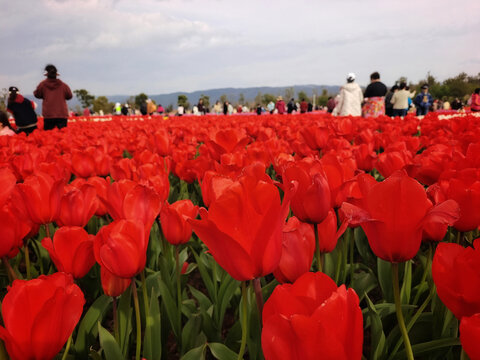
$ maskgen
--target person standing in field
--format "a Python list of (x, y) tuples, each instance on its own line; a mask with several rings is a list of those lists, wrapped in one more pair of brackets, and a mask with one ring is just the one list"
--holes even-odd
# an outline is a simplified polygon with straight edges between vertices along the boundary
[(432, 107), (433, 102), (433, 98), (432, 97), (428, 92), (428, 85), (424, 84), (421, 88), (421, 92), (415, 97), (414, 103), (416, 107), (416, 114), (417, 116), (426, 115), (428, 112), (431, 105)]
[(7, 111), (13, 115), (18, 132), (23, 132), (28, 135), (36, 129), (37, 129), (37, 115), (34, 110), (34, 103), (20, 94), (18, 88), (14, 86), (9, 88), (9, 95), (7, 107)]
[(278, 114), (284, 114), (286, 109), (285, 102), (284, 102), (282, 97), (280, 96), (279, 96), (275, 105), (275, 107), (277, 111)]
[(57, 69), (53, 64), (49, 64), (45, 67), (45, 71), (44, 75), (48, 78), (39, 83), (34, 93), (35, 98), (43, 99), (42, 108), (42, 114), (44, 118), (44, 130), (50, 130), (56, 127), (58, 130), (67, 126), (68, 110), (66, 100), (72, 99), (72, 92), (68, 85), (57, 78), (58, 74)]
[(354, 73), (349, 73), (347, 76), (347, 83), (341, 88), (339, 96), (338, 102), (333, 112), (333, 115), (346, 116), (350, 115), (353, 116), (361, 116), (361, 105), (363, 100), (363, 96), (362, 91), (359, 85), (355, 81), (355, 77), (356, 77)]
[(375, 72), (370, 75), (371, 82), (367, 87), (365, 91), (364, 96), (365, 103), (363, 107), (363, 115), (365, 118), (370, 117), (377, 117), (385, 114), (385, 96), (387, 93), (387, 88), (384, 83), (380, 82), (380, 74), (377, 72)]
[(402, 82), (399, 87), (399, 90), (394, 93), (390, 101), (393, 106), (393, 116), (399, 116), (403, 117), (406, 116), (408, 108), (408, 99), (410, 96), (410, 92), (406, 90), (406, 83)]
[(480, 112), (480, 88), (476, 88), (474, 91), (474, 92), (471, 97), (471, 111), (474, 112)]

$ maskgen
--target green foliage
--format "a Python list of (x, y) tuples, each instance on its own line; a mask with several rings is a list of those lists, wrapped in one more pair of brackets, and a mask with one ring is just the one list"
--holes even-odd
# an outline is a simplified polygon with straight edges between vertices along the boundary
[(286, 101), (290, 100), (290, 99), (295, 97), (295, 91), (293, 87), (287, 87), (284, 92), (284, 96)]
[(145, 93), (141, 93), (135, 96), (135, 104), (138, 109), (142, 103), (145, 103), (148, 98), (148, 97)]
[(105, 114), (111, 113), (114, 106), (114, 103), (110, 102), (109, 101), (107, 97), (103, 96), (99, 96), (93, 100), (93, 111), (97, 113), (101, 111)]
[(91, 95), (87, 90), (83, 89), (76, 89), (78, 90), (74, 90), (74, 93), (77, 98), (80, 102), (84, 108), (88, 108), (92, 105), (95, 98), (95, 96)]
[(200, 98), (199, 99), (203, 100), (203, 104), (206, 108), (210, 108), (210, 97), (207, 95), (201, 94)]
[(303, 91), (299, 91), (301, 92), (298, 92), (298, 97), (299, 101), (304, 101), (304, 100), (308, 102), (310, 101), (310, 99), (307, 94)]
[(261, 100), (262, 98), (261, 102), (263, 105), (267, 105), (271, 101), (275, 103), (276, 99), (276, 96), (272, 94), (263, 94)]
[(220, 97), (219, 101), (223, 104), (224, 103), (227, 101), (229, 101), (227, 96), (226, 94), (222, 94)]
[(451, 102), (453, 99), (458, 98), (464, 101), (468, 100), (475, 88), (479, 87), (480, 81), (480, 72), (476, 75), (469, 75), (464, 72), (440, 82), (428, 71), (426, 78), (414, 85), (414, 89), (418, 92), (423, 84), (428, 84), (430, 94), (436, 99), (444, 99)]
[(238, 104), (242, 105), (245, 104), (245, 97), (243, 93), (240, 93), (239, 96), (238, 100)]
[(182, 94), (180, 95), (178, 95), (177, 104), (178, 106), (182, 106), (186, 109), (185, 110), (189, 108), (190, 106), (189, 102), (188, 101), (188, 97), (186, 95)]

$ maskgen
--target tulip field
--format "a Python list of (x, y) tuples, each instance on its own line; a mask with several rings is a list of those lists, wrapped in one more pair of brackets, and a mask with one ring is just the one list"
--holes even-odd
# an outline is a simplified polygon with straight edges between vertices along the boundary
[(290, 115), (181, 116), (111, 117), (110, 121), (97, 121), (93, 118), (71, 119), (66, 129), (0, 137), (0, 280), (1, 284), (0, 359), (124, 359), (315, 360), (480, 359), (480, 115), (474, 113), (397, 118), (332, 117), (324, 112)]

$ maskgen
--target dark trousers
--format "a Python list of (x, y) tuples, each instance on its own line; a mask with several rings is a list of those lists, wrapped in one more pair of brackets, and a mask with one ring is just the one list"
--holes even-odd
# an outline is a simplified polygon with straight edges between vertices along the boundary
[(26, 134), (27, 135), (28, 135), (33, 132), (33, 131), (37, 129), (37, 126), (36, 125), (31, 127), (20, 129), (19, 128), (18, 133), (22, 133), (22, 132)]
[(393, 116), (402, 116), (400, 117), (406, 116), (407, 112), (407, 109), (393, 109)]
[(51, 130), (56, 127), (56, 128), (60, 129), (66, 127), (67, 125), (67, 119), (63, 118), (47, 118), (49, 119), (44, 119), (44, 130)]

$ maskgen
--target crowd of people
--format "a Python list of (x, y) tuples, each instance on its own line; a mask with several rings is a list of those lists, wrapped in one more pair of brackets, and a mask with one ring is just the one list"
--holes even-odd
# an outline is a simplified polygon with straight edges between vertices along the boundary
[[(403, 117), (410, 112), (415, 112), (417, 116), (424, 116), (430, 111), (443, 110), (461, 110), (464, 105), (457, 97), (451, 104), (447, 101), (435, 100), (429, 92), (428, 84), (422, 85), (419, 93), (410, 90), (405, 81), (394, 85), (389, 91), (385, 84), (381, 82), (379, 73), (375, 72), (370, 75), (370, 83), (363, 92), (356, 80), (356, 75), (352, 73), (347, 74), (346, 84), (341, 87), (339, 94), (335, 97), (329, 97), (326, 105), (325, 110), (335, 116), (355, 116), (374, 117), (382, 115)], [(57, 68), (50, 63), (44, 70), (45, 80), (41, 81), (33, 93), (36, 98), (43, 100), (42, 107), (42, 115), (44, 119), (44, 130), (66, 127), (69, 114), (66, 100), (72, 99), (72, 92), (67, 84), (60, 80)], [(230, 115), (234, 113), (248, 113), (253, 110), (259, 115), (264, 113), (279, 114), (305, 113), (313, 111), (314, 105), (303, 98), (299, 103), (293, 97), (286, 104), (282, 96), (278, 96), (275, 101), (270, 101), (265, 107), (260, 104), (255, 105), (255, 109), (250, 109), (245, 105), (239, 105), (235, 107), (227, 101), (222, 103), (218, 100), (210, 110), (201, 98), (192, 110), (192, 115), (203, 115), (208, 113)], [(7, 110), (13, 117), (15, 121), (16, 129), (13, 128), (6, 113), (0, 110), (0, 135), (11, 135), (22, 132), (28, 135), (37, 128), (37, 115), (35, 111), (35, 103), (21, 95), (17, 87), (11, 85), (9, 92)], [(126, 104), (116, 103), (112, 113), (118, 115), (142, 115), (165, 114), (165, 108), (161, 105), (156, 105), (150, 98), (140, 105), (139, 109), (135, 109)], [(471, 112), (480, 112), (480, 88), (476, 88), (469, 101)], [(179, 103), (176, 116), (183, 116), (186, 112), (184, 105)], [(91, 115), (91, 110), (86, 108), (83, 115), (87, 116)]]

